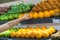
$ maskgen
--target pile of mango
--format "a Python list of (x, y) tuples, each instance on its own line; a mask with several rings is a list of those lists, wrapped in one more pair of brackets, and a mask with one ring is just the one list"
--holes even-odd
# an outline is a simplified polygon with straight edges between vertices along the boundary
[(8, 10), (7, 13), (25, 13), (30, 11), (34, 5), (35, 4), (20, 4), (16, 5), (12, 5), (11, 8), (11, 9)]
[(55, 34), (55, 28), (52, 26), (51, 25), (48, 29), (46, 26), (42, 26), (42, 28), (38, 27), (34, 28), (31, 27), (27, 28), (22, 28), (15, 32), (14, 31), (10, 33), (10, 37), (15, 38), (13, 37), (20, 38), (43, 38), (41, 37), (46, 38), (51, 37), (49, 36), (53, 34), (54, 32)]
[(28, 11), (32, 11), (31, 10), (34, 5), (35, 4), (20, 4), (16, 5), (12, 5), (9, 10), (7, 10), (5, 14), (1, 15), (0, 16), (0, 21), (6, 21), (13, 20), (18, 18), (20, 14), (30, 12)]
[(0, 33), (0, 37), (10, 37), (10, 33), (13, 32), (15, 32), (21, 28), (11, 28), (5, 31)]
[(32, 19), (34, 19), (38, 18), (36, 19), (41, 18), (39, 19), (44, 18), (48, 18), (60, 16), (60, 9), (58, 8), (53, 9), (49, 10), (42, 11), (36, 12), (38, 11), (32, 11), (32, 6), (33, 8), (34, 4), (20, 4), (16, 5), (12, 5), (9, 10), (7, 10), (5, 14), (1, 15), (0, 16), (0, 21), (8, 21), (6, 20), (10, 21), (8, 20), (13, 20), (21, 17), (24, 16), (25, 13), (29, 13), (29, 17)]
[(20, 13), (13, 14), (11, 13), (9, 14), (4, 14), (0, 16), (0, 21), (7, 21), (15, 19), (19, 17)]
[(11, 28), (5, 31), (0, 33), (0, 37), (6, 37), (10, 38), (8, 37), (15, 38), (48, 38), (57, 31), (55, 30), (54, 26), (50, 26), (49, 28), (46, 26), (42, 26), (40, 29), (40, 26), (36, 26), (35, 28), (31, 27), (25, 28)]
[[(60, 16), (59, 9), (53, 9), (55, 10), (44, 11), (36, 12), (32, 12), (34, 11), (29, 12), (29, 17), (33, 19), (43, 18), (47, 18)], [(19, 17), (19, 18), (23, 16), (25, 14), (21, 14)]]

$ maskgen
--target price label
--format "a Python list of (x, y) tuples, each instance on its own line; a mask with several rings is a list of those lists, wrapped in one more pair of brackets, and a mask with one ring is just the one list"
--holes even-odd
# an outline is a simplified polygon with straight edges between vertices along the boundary
[(53, 23), (60, 23), (60, 19), (53, 19)]
[(12, 39), (7, 39), (10, 40), (14, 40)]

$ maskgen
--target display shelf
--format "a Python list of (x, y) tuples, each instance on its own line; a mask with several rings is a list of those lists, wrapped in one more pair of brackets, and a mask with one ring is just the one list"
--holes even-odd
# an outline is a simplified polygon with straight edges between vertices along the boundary
[(1, 36), (0, 40), (52, 40), (49, 38), (44, 38), (40, 39), (32, 38), (7, 38), (3, 37), (3, 39)]
[(60, 17), (56, 17), (54, 18), (49, 18), (39, 19), (35, 19), (25, 20), (20, 23), (24, 24), (35, 24), (46, 23), (60, 23)]
[[(40, 19), (36, 19), (24, 20), (21, 22), (19, 23), (24, 24), (37, 24), (48, 23), (60, 23), (60, 17), (57, 17), (53, 18), (48, 18)], [(9, 21), (0, 21), (0, 24), (4, 24), (5, 23)]]
[(0, 21), (0, 25), (5, 23), (9, 21)]

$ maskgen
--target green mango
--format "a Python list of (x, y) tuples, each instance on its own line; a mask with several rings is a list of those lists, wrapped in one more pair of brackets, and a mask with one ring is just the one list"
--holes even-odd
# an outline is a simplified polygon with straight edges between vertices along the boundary
[(8, 31), (6, 32), (5, 33), (5, 37), (10, 37), (10, 33), (12, 32)]
[(20, 14), (18, 12), (16, 15), (15, 13), (15, 18), (18, 18)]
[(14, 16), (10, 15), (8, 16), (9, 20), (12, 20), (14, 18), (12, 17)]
[(5, 20), (4, 19), (3, 15), (1, 18), (1, 21)]
[(4, 20), (8, 20), (8, 16), (4, 15), (3, 18), (4, 16)]

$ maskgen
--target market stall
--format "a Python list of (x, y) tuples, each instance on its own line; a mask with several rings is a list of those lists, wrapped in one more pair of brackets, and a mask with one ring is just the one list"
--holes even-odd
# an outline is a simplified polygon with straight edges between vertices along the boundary
[(49, 0), (43, 1), (45, 0), (41, 1), (43, 0), (17, 0), (19, 1), (14, 1), (1, 4), (0, 5), (0, 25), (12, 20), (20, 18), (23, 16), (24, 16), (25, 12), (26, 13), (28, 14), (29, 12), (29, 17), (32, 19), (27, 20), (23, 20), (23, 21), (16, 25), (12, 28), (9, 29), (5, 31), (0, 33), (0, 40), (60, 40), (60, 30), (59, 32), (60, 28), (60, 0)]

